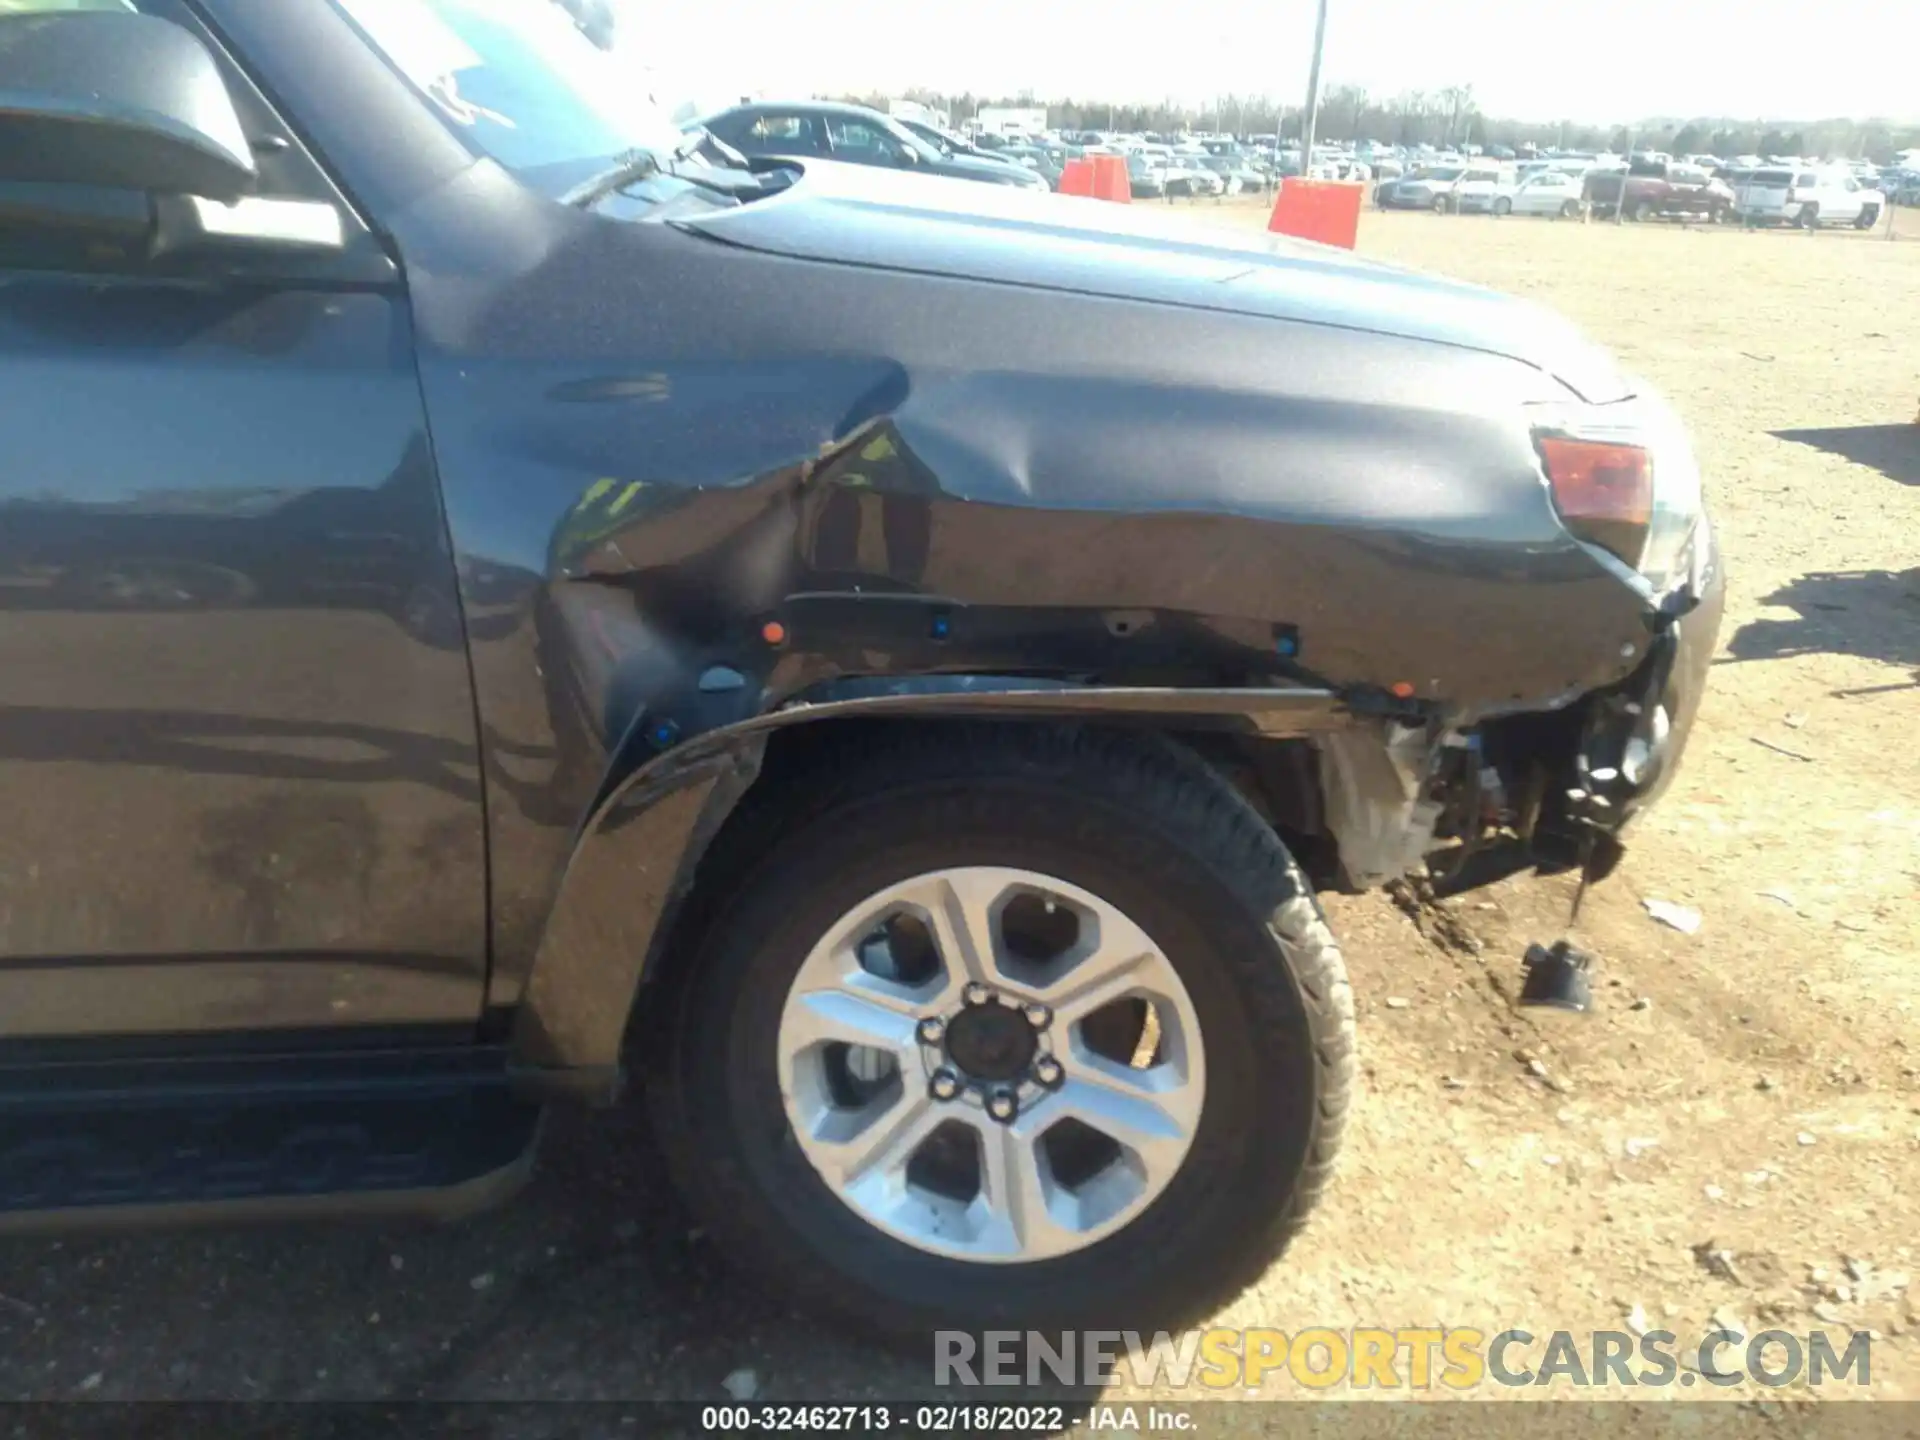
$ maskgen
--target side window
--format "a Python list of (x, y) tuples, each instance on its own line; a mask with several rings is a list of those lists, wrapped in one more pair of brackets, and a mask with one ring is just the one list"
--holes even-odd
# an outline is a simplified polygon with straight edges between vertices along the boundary
[(826, 127), (832, 149), (836, 155), (869, 163), (890, 163), (898, 158), (900, 147), (894, 139), (870, 124), (858, 119), (835, 116), (827, 118)]

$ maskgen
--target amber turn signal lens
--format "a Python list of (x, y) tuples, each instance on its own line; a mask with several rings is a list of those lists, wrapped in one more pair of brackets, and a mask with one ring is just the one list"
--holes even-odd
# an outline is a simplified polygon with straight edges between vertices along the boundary
[(1555, 504), (1569, 531), (1605, 548), (1629, 565), (1638, 567), (1648, 538), (1653, 509), (1653, 479), (1651, 455), (1641, 447), (1544, 435), (1538, 441)]

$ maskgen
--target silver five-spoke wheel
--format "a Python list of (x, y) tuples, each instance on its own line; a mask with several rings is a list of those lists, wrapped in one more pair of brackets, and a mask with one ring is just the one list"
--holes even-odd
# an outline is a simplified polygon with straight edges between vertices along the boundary
[(1192, 1145), (1205, 1097), (1205, 1059), (1199, 1024), (1185, 985), (1153, 940), (1113, 904), (1052, 877), (1021, 870), (972, 865), (920, 875), (874, 894), (835, 922), (801, 964), (778, 1026), (779, 1073), (784, 1107), (804, 1155), (841, 1201), (884, 1231), (927, 1252), (989, 1262), (1035, 1261), (1077, 1251), (1135, 1219), (1172, 1181)]

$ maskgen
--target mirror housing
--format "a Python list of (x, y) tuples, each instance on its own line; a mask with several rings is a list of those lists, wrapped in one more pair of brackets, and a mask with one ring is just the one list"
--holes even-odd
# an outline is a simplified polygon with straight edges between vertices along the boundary
[(248, 193), (258, 177), (251, 151), (213, 55), (191, 33), (166, 19), (120, 11), (61, 11), (0, 17), (0, 182), (32, 182), (121, 188), (232, 201)]

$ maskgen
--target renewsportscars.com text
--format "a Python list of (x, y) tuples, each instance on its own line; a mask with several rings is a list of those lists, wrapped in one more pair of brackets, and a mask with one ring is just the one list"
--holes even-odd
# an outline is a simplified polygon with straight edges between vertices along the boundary
[(1105, 1386), (1119, 1380), (1138, 1386), (1225, 1391), (1291, 1383), (1318, 1391), (1343, 1386), (1357, 1389), (1470, 1390), (1488, 1384), (1510, 1387), (1786, 1386), (1793, 1383), (1871, 1385), (1871, 1343), (1867, 1332), (1852, 1332), (1838, 1345), (1824, 1332), (1714, 1330), (1686, 1342), (1671, 1331), (1594, 1331), (1582, 1341), (1569, 1331), (1357, 1327), (1349, 1329), (1311, 1328), (1291, 1333), (1265, 1328), (1168, 1332), (1096, 1331), (1048, 1333), (1031, 1331), (935, 1332), (934, 1383), (945, 1386)]

